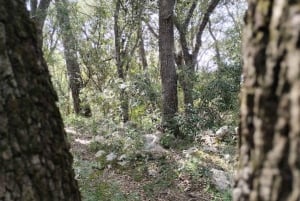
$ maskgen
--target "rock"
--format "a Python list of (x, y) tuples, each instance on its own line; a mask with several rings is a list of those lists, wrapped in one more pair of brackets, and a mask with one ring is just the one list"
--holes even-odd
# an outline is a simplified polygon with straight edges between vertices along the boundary
[(96, 158), (102, 157), (106, 152), (103, 150), (99, 150), (95, 155)]
[(77, 131), (73, 128), (69, 127), (66, 127), (65, 130), (67, 134), (78, 135)]
[(77, 142), (81, 144), (87, 145), (91, 143), (91, 140), (81, 139), (77, 138), (76, 137), (75, 142)]
[(113, 152), (112, 152), (106, 156), (106, 161), (112, 161), (116, 159), (117, 157), (117, 155)]
[(165, 149), (159, 144), (160, 140), (160, 133), (156, 133), (154, 134), (148, 134), (144, 135), (144, 151), (146, 154), (150, 154), (153, 158), (158, 159), (163, 157), (169, 152)]
[(228, 126), (224, 126), (220, 128), (216, 131), (216, 137), (219, 139), (223, 139), (229, 132), (229, 127)]
[(202, 150), (206, 152), (217, 153), (219, 153), (218, 149), (214, 146), (202, 145)]
[(226, 154), (222, 156), (224, 157), (224, 158), (228, 163), (231, 159), (231, 158), (230, 154)]
[(210, 170), (212, 174), (211, 173), (211, 178), (212, 182), (216, 188), (217, 189), (221, 191), (224, 191), (229, 189), (230, 187), (231, 189), (231, 179), (229, 175), (229, 174), (224, 171), (216, 169), (214, 169), (214, 168)]
[(161, 146), (160, 145), (156, 145), (154, 146), (149, 149), (144, 150), (146, 154), (151, 155), (152, 158), (155, 159), (159, 159), (165, 157), (167, 155), (168, 151)]
[(155, 133), (156, 134), (148, 134), (144, 135), (144, 149), (147, 150), (158, 148), (159, 149), (158, 147), (161, 147), (159, 143), (160, 143), (160, 136)]
[(144, 136), (144, 148), (147, 149), (145, 150), (150, 149), (154, 147), (159, 144), (160, 139), (157, 135), (153, 134), (147, 134), (145, 135)]

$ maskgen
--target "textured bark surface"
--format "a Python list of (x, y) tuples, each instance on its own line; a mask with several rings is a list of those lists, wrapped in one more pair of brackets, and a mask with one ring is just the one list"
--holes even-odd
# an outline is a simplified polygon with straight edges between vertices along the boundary
[(70, 21), (69, 16), (68, 4), (66, 0), (56, 0), (55, 6), (56, 4), (57, 15), (59, 23), (61, 30), (62, 40), (64, 48), (64, 53), (69, 81), (69, 88), (70, 86), (73, 102), (73, 108), (75, 113), (78, 114), (81, 112), (80, 102), (80, 92), (82, 85), (82, 79), (79, 65), (77, 56), (76, 41), (74, 36), (73, 33)]
[(175, 135), (179, 134), (178, 131), (178, 127), (174, 120), (175, 115), (178, 110), (177, 83), (177, 78), (175, 66), (174, 38), (173, 17), (173, 12), (175, 0), (159, 0), (159, 51), (160, 63), (161, 67), (160, 69), (162, 85), (162, 120), (167, 129), (169, 129), (174, 132)]
[(29, 21), (29, 16), (26, 10), (23, 0), (1, 0), (0, 5), (0, 121), (0, 201), (80, 201), (80, 195), (72, 167), (72, 157), (69, 152), (62, 120), (58, 109), (56, 105), (57, 97), (50, 80), (50, 76), (45, 62), (42, 57), (42, 53), (37, 43), (37, 39), (36, 30), (34, 24)]
[(300, 1), (262, 0), (248, 0), (249, 6), (246, 17), (246, 24), (244, 32), (244, 45), (243, 49), (245, 82), (241, 94), (242, 101), (241, 106), (240, 157), (240, 169), (238, 172), (233, 194), (236, 201), (300, 201), (300, 145)]

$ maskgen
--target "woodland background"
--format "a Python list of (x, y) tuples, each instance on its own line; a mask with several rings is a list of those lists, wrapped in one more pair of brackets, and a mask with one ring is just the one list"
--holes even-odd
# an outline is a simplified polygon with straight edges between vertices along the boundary
[[(239, 93), (242, 80), (241, 73), (242, 69), (241, 44), (243, 17), (246, 7), (246, 1), (225, 1), (213, 0), (177, 1), (174, 7), (174, 48), (169, 56), (174, 59), (176, 90), (178, 100), (169, 102), (164, 98), (164, 94), (173, 94), (163, 90), (163, 80), (168, 80), (172, 69), (166, 69), (167, 76), (162, 78), (159, 44), (159, 5), (157, 1), (140, 0), (136, 1), (124, 0), (107, 1), (97, 0), (88, 0), (68, 1), (64, 0), (50, 3), (44, 23), (43, 32), (43, 51), (52, 77), (52, 81), (59, 97), (58, 105), (63, 116), (70, 138), (75, 159), (75, 168), (84, 200), (139, 200), (143, 199), (158, 200), (231, 200), (230, 186), (232, 182), (233, 168), (236, 161), (236, 132), (234, 128), (238, 126), (239, 108)], [(41, 13), (35, 11), (42, 2), (31, 1), (28, 5), (34, 19), (38, 19)], [(224, 185), (220, 189), (214, 187), (214, 177), (222, 177)], [(164, 105), (174, 105), (175, 110), (171, 111), (171, 121), (164, 111)], [(216, 171), (226, 176), (215, 175), (211, 170)], [(181, 163), (175, 164), (178, 159)]]

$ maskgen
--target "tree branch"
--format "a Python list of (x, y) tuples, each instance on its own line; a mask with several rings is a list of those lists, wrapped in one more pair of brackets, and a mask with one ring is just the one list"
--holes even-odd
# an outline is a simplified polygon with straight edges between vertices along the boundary
[(187, 14), (185, 21), (184, 19), (183, 27), (184, 29), (188, 29), (187, 28), (190, 22), (191, 18), (192, 17), (198, 1), (196, 0), (194, 0), (194, 1), (191, 6), (189, 10), (188, 15)]
[(218, 41), (212, 30), (211, 23), (209, 19), (208, 24), (208, 30), (214, 42), (214, 43), (216, 54), (217, 65), (220, 70), (221, 64), (221, 57), (220, 50), (219, 46)]
[(193, 52), (193, 61), (195, 62), (197, 60), (197, 56), (200, 48), (202, 44), (201, 38), (205, 28), (209, 20), (209, 18), (212, 13), (220, 1), (221, 0), (212, 0), (209, 5), (206, 11), (200, 24), (196, 38), (196, 43)]
[(191, 6), (185, 19), (183, 24), (181, 24), (179, 19), (178, 16), (174, 16), (174, 22), (175, 26), (177, 29), (179, 33), (180, 37), (180, 42), (182, 50), (182, 51), (184, 58), (185, 61), (189, 61), (191, 59), (189, 59), (191, 55), (189, 51), (186, 34), (187, 29), (193, 14), (197, 4), (197, 0), (194, 0)]
[(47, 11), (50, 4), (51, 0), (41, 0), (38, 6), (37, 11), (38, 16), (39, 14), (38, 20), (39, 22), (38, 23), (40, 24), (41, 28), (43, 28), (45, 20), (47, 16)]
[(157, 33), (156, 33), (154, 29), (150, 24), (150, 23), (145, 20), (143, 20), (146, 24), (149, 30), (157, 40), (159, 37)]

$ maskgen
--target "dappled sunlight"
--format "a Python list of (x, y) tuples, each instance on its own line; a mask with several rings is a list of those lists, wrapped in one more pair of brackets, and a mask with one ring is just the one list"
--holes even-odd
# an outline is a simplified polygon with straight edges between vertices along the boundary
[(76, 142), (77, 142), (84, 145), (89, 145), (92, 141), (93, 140), (88, 140), (76, 138), (75, 141)]
[(78, 133), (75, 129), (70, 127), (66, 127), (65, 130), (67, 134), (78, 135)]

